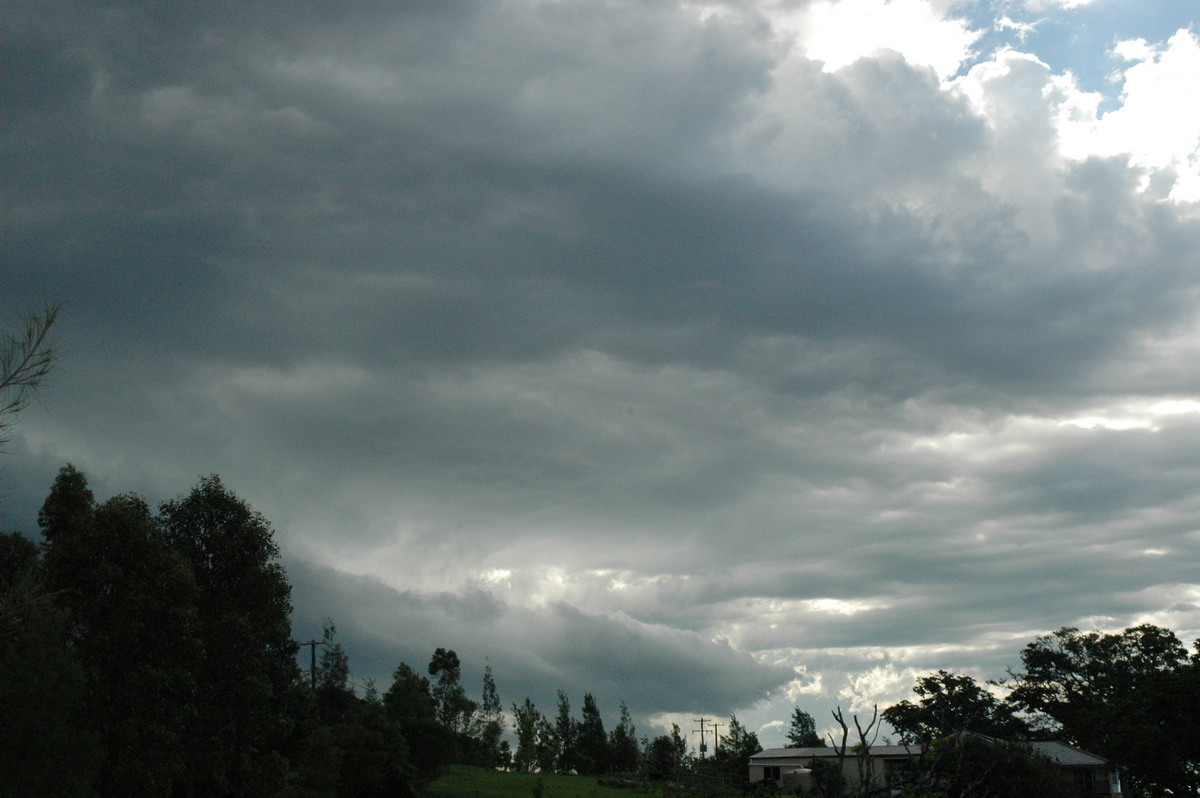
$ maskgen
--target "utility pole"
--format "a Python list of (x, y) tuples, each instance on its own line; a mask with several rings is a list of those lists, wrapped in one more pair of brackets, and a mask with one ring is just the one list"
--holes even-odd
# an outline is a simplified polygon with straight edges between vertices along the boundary
[(711, 724), (712, 728), (714, 753), (714, 756), (719, 749), (719, 741), (718, 728), (723, 725), (715, 722)]
[(700, 723), (700, 728), (692, 730), (699, 733), (701, 741), (699, 747), (701, 759), (704, 760), (707, 749), (705, 724), (708, 722), (708, 719), (703, 717), (698, 719), (694, 719), (694, 722)]
[(318, 645), (323, 645), (324, 641), (314, 639), (309, 641), (299, 643), (301, 647), (306, 646), (310, 647), (311, 660), (310, 667), (310, 674), (311, 686), (314, 693), (316, 692), (316, 657), (315, 650)]

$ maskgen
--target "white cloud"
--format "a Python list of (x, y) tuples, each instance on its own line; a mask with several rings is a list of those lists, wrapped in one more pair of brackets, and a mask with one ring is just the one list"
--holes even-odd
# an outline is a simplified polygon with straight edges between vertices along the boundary
[(966, 20), (947, 18), (925, 0), (822, 0), (789, 14), (776, 14), (773, 19), (778, 28), (792, 31), (808, 57), (823, 62), (826, 71), (838, 70), (858, 59), (886, 50), (898, 51), (911, 64), (932, 68), (943, 78), (954, 74), (970, 53), (970, 48), (981, 34), (971, 30)]
[(838, 692), (838, 697), (849, 702), (848, 710), (858, 714), (875, 706), (886, 706), (902, 699), (911, 691), (911, 687), (922, 674), (918, 669), (912, 668), (897, 669), (894, 664), (890, 662), (851, 676), (849, 684)]
[(1200, 40), (1190, 30), (1180, 30), (1163, 45), (1157, 47), (1141, 39), (1121, 41), (1114, 48), (1114, 54), (1133, 64), (1117, 74), (1124, 82), (1119, 108), (1103, 114), (1098, 113), (1099, 97), (1079, 90), (1069, 77), (1059, 78), (1058, 85), (1062, 93), (1059, 115), (1059, 127), (1062, 151), (1071, 158), (1081, 159), (1094, 155), (1105, 157), (1127, 155), (1133, 164), (1148, 169), (1173, 173), (1176, 178), (1171, 194), (1172, 198), (1184, 201), (1200, 201), (1200, 104), (1193, 99), (1200, 95)]
[(1019, 37), (1022, 41), (1036, 30), (1039, 22), (1021, 22), (1015, 21), (1007, 16), (1001, 16), (994, 24), (994, 28), (999, 31), (1010, 30), (1016, 31)]
[(1083, 7), (1088, 5), (1096, 0), (1024, 0), (1024, 6), (1027, 11), (1034, 13), (1040, 13), (1058, 8), (1069, 10)]

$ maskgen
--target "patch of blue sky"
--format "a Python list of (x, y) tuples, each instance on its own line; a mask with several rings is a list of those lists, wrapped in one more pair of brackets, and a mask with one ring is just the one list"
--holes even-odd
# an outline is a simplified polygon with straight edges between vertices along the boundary
[(976, 59), (963, 65), (963, 72), (978, 61), (988, 59), (1000, 48), (1009, 47), (1036, 55), (1056, 73), (1072, 72), (1082, 89), (1102, 94), (1101, 112), (1116, 107), (1122, 90), (1122, 76), (1129, 63), (1112, 52), (1116, 42), (1141, 38), (1153, 45), (1162, 45), (1180, 29), (1195, 29), (1200, 10), (1198, 0), (1098, 0), (1073, 8), (1062, 8), (1045, 1), (1034, 11), (1026, 3), (1009, 0), (983, 0), (958, 9), (970, 20), (973, 29), (984, 33), (974, 46)]

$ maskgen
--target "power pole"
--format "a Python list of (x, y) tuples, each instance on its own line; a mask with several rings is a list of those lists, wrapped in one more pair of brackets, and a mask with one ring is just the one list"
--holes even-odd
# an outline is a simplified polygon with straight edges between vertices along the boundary
[(310, 673), (311, 687), (314, 693), (316, 692), (316, 659), (315, 650), (318, 645), (323, 645), (324, 641), (314, 639), (309, 641), (299, 643), (301, 647), (306, 646), (310, 647), (311, 660), (310, 667)]
[(719, 749), (719, 741), (718, 728), (723, 725), (715, 722), (711, 724), (712, 728), (713, 740), (714, 756)]
[(694, 722), (700, 723), (700, 728), (692, 730), (699, 733), (701, 742), (699, 747), (701, 759), (704, 760), (707, 749), (705, 724), (708, 722), (708, 719), (703, 717), (698, 719), (694, 719)]

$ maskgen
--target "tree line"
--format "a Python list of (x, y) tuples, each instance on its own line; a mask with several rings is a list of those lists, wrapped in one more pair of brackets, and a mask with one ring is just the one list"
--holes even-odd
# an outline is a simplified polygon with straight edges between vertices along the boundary
[(1111, 634), (1065, 627), (1031, 641), (1020, 652), (1021, 667), (985, 687), (971, 677), (942, 670), (919, 679), (913, 690), (918, 701), (905, 700), (882, 711), (881, 715), (905, 743), (938, 743), (969, 732), (1003, 741), (1057, 740), (1096, 754), (1120, 767), (1126, 796), (1196, 795), (1200, 790), (1200, 640), (1190, 653), (1171, 630), (1152, 624), (1139, 624)]
[[(840, 755), (835, 766), (816, 762), (814, 794), (829, 798), (889, 794), (903, 798), (1075, 798), (1095, 785), (1066, 782), (1062, 770), (1035, 754), (1030, 741), (1058, 741), (1102, 757), (1119, 770), (1126, 798), (1157, 798), (1200, 794), (1200, 640), (1190, 653), (1172, 630), (1146, 623), (1109, 634), (1066, 627), (1034, 639), (1019, 652), (1021, 667), (1009, 669), (1005, 678), (981, 684), (972, 677), (943, 670), (919, 678), (912, 690), (917, 700), (904, 700), (874, 713), (869, 720), (846, 719), (838, 708), (832, 714), (841, 730), (840, 740), (829, 737)], [(887, 785), (844, 782), (844, 763), (869, 766), (869, 751), (880, 738), (883, 720), (913, 754), (897, 780)], [(791, 748), (826, 743), (815, 736), (811, 717), (796, 707), (788, 737)]]
[[(628, 706), (622, 701), (617, 724), (607, 732), (595, 696), (585, 692), (578, 718), (561, 689), (553, 718), (543, 714), (529, 698), (510, 704), (515, 748), (505, 736), (507, 721), (490, 664), (486, 666), (479, 701), (467, 696), (456, 651), (438, 647), (422, 672), (401, 661), (383, 693), (371, 682), (356, 690), (350, 681), (350, 661), (330, 619), (315, 644), (311, 674), (301, 667), (290, 624), (291, 590), (269, 522), (211, 475), (155, 510), (134, 493), (97, 501), (83, 472), (68, 464), (60, 469), (38, 514), (41, 542), (16, 533), (0, 533), (0, 768), (6, 775), (3, 796), (169, 796), (181, 798), (257, 795), (289, 798), (412, 796), (451, 763), (553, 773), (610, 774), (673, 779), (696, 769), (678, 725), (667, 735), (639, 740)], [(731, 716), (725, 741), (706, 762), (707, 771), (744, 779), (747, 756), (761, 749), (756, 738)]]

